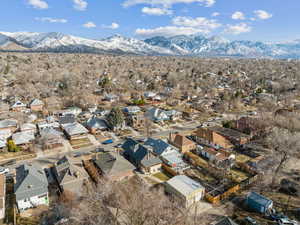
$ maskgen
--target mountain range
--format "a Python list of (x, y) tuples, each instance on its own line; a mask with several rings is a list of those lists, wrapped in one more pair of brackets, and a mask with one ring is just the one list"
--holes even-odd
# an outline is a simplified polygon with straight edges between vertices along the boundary
[(183, 35), (171, 37), (166, 37), (158, 36), (144, 40), (140, 40), (132, 38), (128, 38), (117, 35), (105, 39), (93, 40), (55, 32), (44, 33), (28, 32), (0, 32), (0, 51), (57, 52), (86, 53), (126, 54), (141, 55), (159, 55), (182, 56), (221, 57), (270, 58), (300, 58), (300, 40), (286, 42), (272, 43), (249, 41), (242, 40), (230, 41), (222, 37), (218, 36), (209, 37), (201, 35), (193, 35), (189, 36)]

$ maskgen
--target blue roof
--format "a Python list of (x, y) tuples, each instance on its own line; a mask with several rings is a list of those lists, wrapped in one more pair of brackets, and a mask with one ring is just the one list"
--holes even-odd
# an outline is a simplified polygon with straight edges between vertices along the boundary
[(140, 164), (141, 161), (147, 156), (148, 152), (148, 150), (142, 145), (133, 139), (132, 138), (128, 138), (123, 144), (122, 147), (124, 150), (124, 154), (129, 157), (129, 160), (136, 164)]
[(251, 192), (248, 196), (248, 198), (247, 196), (248, 200), (250, 200), (254, 201), (259, 204), (264, 206), (268, 206), (268, 205), (272, 204), (273, 201), (255, 192)]
[(161, 155), (162, 154), (167, 152), (165, 151), (169, 148), (168, 147), (174, 148), (173, 147), (164, 141), (160, 139), (157, 139), (149, 138), (145, 141), (144, 145), (147, 146), (147, 145), (152, 147), (153, 148), (153, 152), (157, 155)]

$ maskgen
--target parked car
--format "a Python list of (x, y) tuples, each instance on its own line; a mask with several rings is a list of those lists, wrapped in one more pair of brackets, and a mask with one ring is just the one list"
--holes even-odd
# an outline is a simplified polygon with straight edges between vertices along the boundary
[(102, 143), (102, 144), (107, 145), (108, 144), (112, 144), (113, 143), (113, 139), (109, 139), (103, 142)]
[(0, 168), (0, 174), (8, 174), (9, 172), (9, 168), (1, 167)]
[(254, 219), (250, 217), (246, 217), (243, 222), (244, 225), (258, 225), (257, 221)]
[(93, 153), (105, 152), (105, 149), (100, 147), (95, 148), (97, 149), (90, 151)]
[(288, 218), (283, 218), (278, 220), (278, 225), (298, 225), (300, 224), (296, 221), (287, 219)]
[(82, 153), (74, 153), (73, 156), (75, 158), (80, 157), (84, 154)]

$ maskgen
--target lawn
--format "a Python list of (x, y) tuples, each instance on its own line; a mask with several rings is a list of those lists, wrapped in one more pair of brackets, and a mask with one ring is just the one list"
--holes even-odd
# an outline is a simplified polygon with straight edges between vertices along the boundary
[(236, 154), (236, 161), (240, 163), (244, 163), (250, 160), (251, 160), (251, 158), (243, 154)]
[(170, 179), (172, 176), (169, 175), (165, 173), (161, 172), (157, 173), (152, 175), (152, 176), (164, 182)]
[(240, 170), (235, 169), (231, 169), (229, 172), (229, 177), (234, 181), (239, 183), (249, 178), (248, 174)]

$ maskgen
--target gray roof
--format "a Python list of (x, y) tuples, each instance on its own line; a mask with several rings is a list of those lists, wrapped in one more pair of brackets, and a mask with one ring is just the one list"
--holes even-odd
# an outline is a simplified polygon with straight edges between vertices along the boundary
[(177, 175), (166, 182), (166, 184), (170, 186), (178, 192), (184, 196), (188, 196), (198, 189), (204, 189), (204, 187), (199, 183), (190, 178), (185, 175)]
[(44, 105), (43, 101), (42, 101), (38, 99), (35, 99), (31, 101), (30, 106), (35, 106)]
[(105, 121), (105, 120), (95, 117), (91, 118), (87, 121), (87, 126), (88, 128), (97, 129), (107, 129), (108, 127)]
[(58, 131), (55, 129), (51, 127), (47, 127), (45, 128), (40, 131), (40, 135), (43, 137), (50, 135), (53, 136), (59, 137), (63, 136), (63, 133), (59, 131)]
[(146, 117), (153, 121), (157, 121), (168, 120), (170, 119), (168, 115), (166, 115), (165, 111), (162, 110), (158, 108), (153, 107), (151, 108), (147, 111), (145, 115), (146, 115)]
[(71, 136), (74, 135), (84, 134), (88, 133), (88, 130), (82, 125), (76, 122), (76, 123), (69, 124), (63, 125), (63, 127), (66, 133)]
[(141, 165), (145, 167), (149, 167), (157, 165), (162, 163), (162, 162), (158, 157), (154, 157), (156, 158), (144, 159), (141, 161)]
[(16, 168), (16, 182), (14, 186), (14, 189), (17, 201), (22, 199), (29, 198), (47, 193), (48, 193), (48, 183), (47, 178), (43, 169), (36, 166), (34, 166), (30, 164), (25, 164)]
[(66, 115), (59, 117), (59, 124), (63, 125), (68, 124), (74, 123), (75, 122), (75, 118), (74, 114), (66, 114)]
[(131, 164), (131, 163), (121, 156), (115, 153), (111, 152), (112, 153), (104, 153), (99, 155), (99, 159), (95, 160), (95, 163), (96, 165), (104, 174), (108, 176), (112, 176), (116, 175), (120, 173), (123, 173), (127, 171), (133, 171), (135, 168), (135, 166)]
[(9, 119), (5, 119), (7, 120), (1, 120), (0, 123), (0, 128), (16, 127), (17, 127), (17, 120)]
[(71, 157), (65, 156), (56, 162), (54, 169), (54, 177), (55, 175), (57, 181), (61, 187), (65, 187), (68, 186), (68, 190), (69, 190), (76, 193), (82, 189), (81, 185), (83, 180), (87, 180), (89, 176), (88, 176), (87, 172), (84, 169), (81, 162), (80, 163), (76, 163), (70, 158)]
[(34, 132), (28, 131), (21, 131), (23, 132), (18, 132), (13, 134), (12, 137), (13, 140), (16, 145), (27, 144), (34, 140), (35, 139)]

